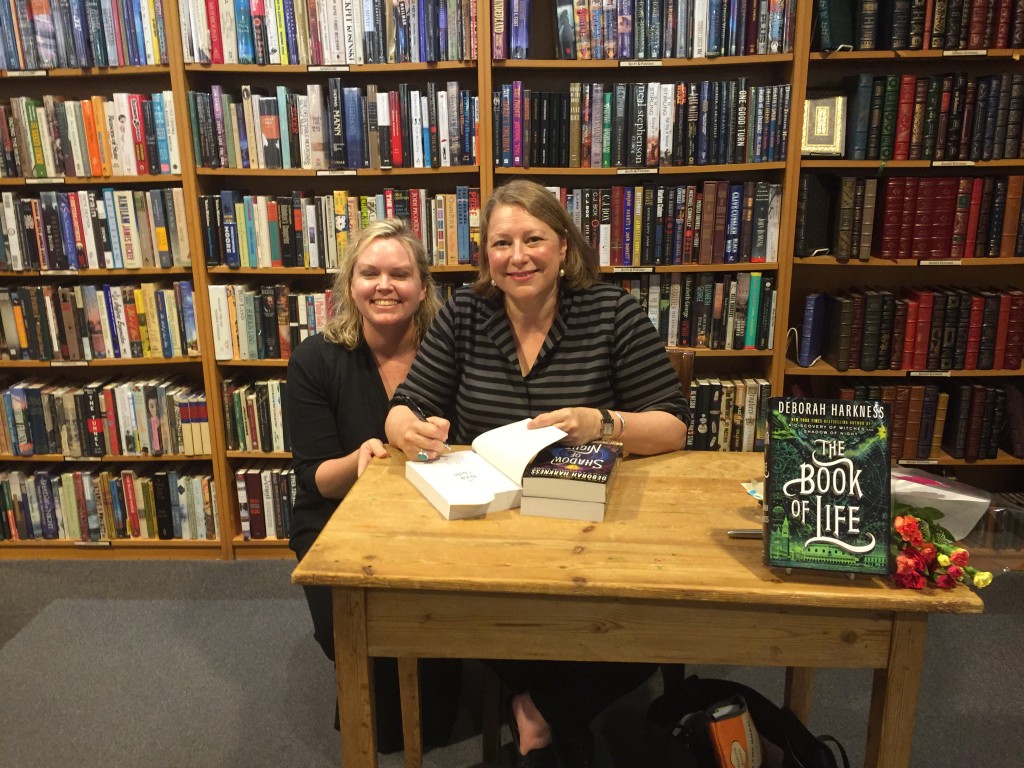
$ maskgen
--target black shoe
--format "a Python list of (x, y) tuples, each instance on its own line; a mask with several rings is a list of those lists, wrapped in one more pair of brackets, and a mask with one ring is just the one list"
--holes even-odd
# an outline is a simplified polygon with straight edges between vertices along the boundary
[(519, 750), (520, 737), (514, 713), (510, 702), (508, 710), (509, 724), (512, 737), (512, 744), (516, 768), (560, 768), (558, 757), (554, 743), (539, 749), (534, 749), (524, 755)]
[(593, 768), (595, 760), (595, 744), (593, 735), (589, 728), (566, 732), (558, 730), (555, 734), (554, 743), (562, 763), (567, 768)]

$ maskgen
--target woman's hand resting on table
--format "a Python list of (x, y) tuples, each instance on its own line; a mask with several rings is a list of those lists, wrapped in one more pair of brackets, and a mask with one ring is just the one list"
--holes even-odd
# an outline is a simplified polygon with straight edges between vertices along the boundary
[(357, 478), (361, 476), (369, 465), (373, 458), (387, 458), (389, 455), (386, 448), (381, 440), (377, 438), (371, 438), (363, 443), (357, 450)]
[(568, 445), (579, 445), (597, 440), (602, 437), (602, 418), (601, 413), (597, 408), (581, 407), (568, 407), (540, 414), (529, 422), (528, 428), (533, 429), (554, 425), (568, 434), (560, 443)]

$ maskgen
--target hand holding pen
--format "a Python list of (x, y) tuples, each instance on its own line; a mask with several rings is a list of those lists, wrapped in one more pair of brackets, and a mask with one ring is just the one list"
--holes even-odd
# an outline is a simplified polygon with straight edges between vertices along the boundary
[(440, 455), (450, 452), (450, 446), (447, 441), (451, 422), (439, 416), (428, 416), (416, 401), (408, 397), (396, 398), (395, 405), (405, 405), (415, 416), (417, 420), (410, 423), (404, 433), (403, 450), (410, 458), (425, 462), (436, 458)]

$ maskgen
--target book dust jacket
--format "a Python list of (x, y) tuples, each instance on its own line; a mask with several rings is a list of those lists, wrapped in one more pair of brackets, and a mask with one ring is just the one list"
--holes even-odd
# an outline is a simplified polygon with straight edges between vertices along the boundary
[(890, 406), (878, 401), (853, 401), (804, 398), (771, 398), (765, 462), (764, 509), (765, 563), (772, 566), (886, 575), (889, 571), (889, 541), (891, 525), (890, 484)]

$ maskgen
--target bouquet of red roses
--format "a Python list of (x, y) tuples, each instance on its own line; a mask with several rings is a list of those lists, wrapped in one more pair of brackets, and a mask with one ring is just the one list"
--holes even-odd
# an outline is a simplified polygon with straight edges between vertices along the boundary
[(927, 584), (932, 584), (938, 588), (949, 589), (960, 583), (966, 583), (980, 589), (991, 584), (992, 574), (986, 571), (979, 571), (969, 565), (969, 554), (967, 550), (957, 546), (951, 534), (937, 522), (944, 514), (933, 507), (915, 507), (897, 502), (895, 506), (894, 531), (892, 549), (895, 559), (896, 570), (894, 580), (898, 586), (920, 590)]

